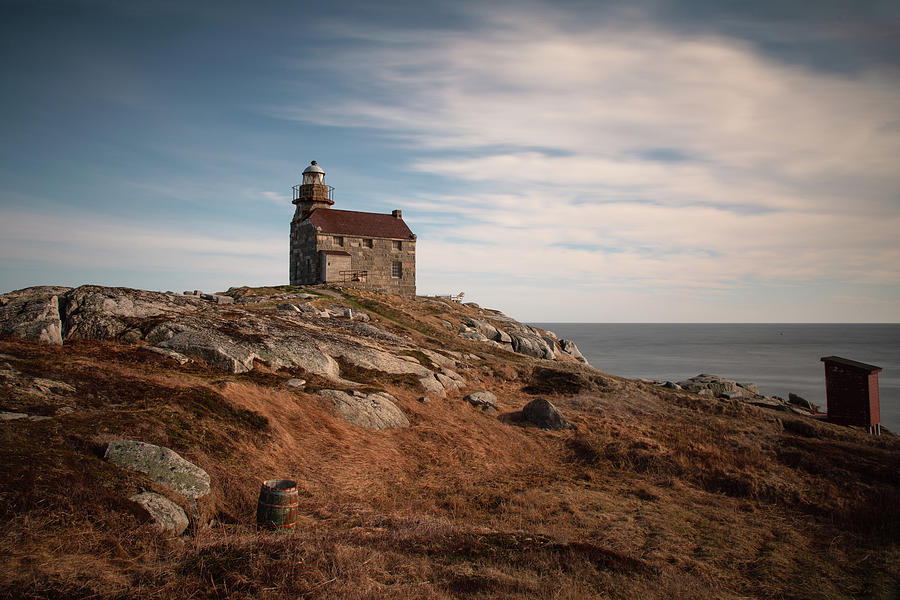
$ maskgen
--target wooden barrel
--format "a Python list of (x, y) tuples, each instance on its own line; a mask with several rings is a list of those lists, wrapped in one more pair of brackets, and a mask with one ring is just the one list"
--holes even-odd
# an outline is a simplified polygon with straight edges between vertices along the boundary
[(296, 481), (284, 479), (271, 479), (262, 483), (257, 510), (257, 524), (262, 527), (273, 529), (286, 529), (295, 527), (299, 503)]

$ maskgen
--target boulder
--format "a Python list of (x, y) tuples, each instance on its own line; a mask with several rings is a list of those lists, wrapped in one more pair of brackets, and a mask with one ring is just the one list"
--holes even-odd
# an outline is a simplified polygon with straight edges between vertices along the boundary
[(497, 398), (491, 391), (482, 390), (470, 394), (465, 397), (464, 400), (477, 407), (490, 407), (497, 410)]
[(457, 367), (456, 360), (438, 352), (425, 348), (420, 348), (421, 351), (431, 362), (440, 367), (448, 369), (453, 369)]
[(446, 396), (446, 391), (441, 382), (433, 375), (426, 376), (419, 378), (420, 383), (428, 395), (442, 398)]
[(21, 339), (59, 345), (63, 344), (62, 325), (60, 316), (58, 292), (61, 288), (42, 286), (12, 292), (0, 296), (0, 335), (8, 335)]
[(762, 396), (758, 396), (750, 399), (744, 399), (744, 401), (752, 405), (765, 408), (782, 411), (786, 411), (789, 409), (788, 405), (774, 398)]
[(737, 382), (736, 385), (741, 388), (749, 392), (753, 395), (760, 395), (758, 387), (755, 383), (745, 382)]
[(285, 384), (287, 387), (295, 389), (302, 389), (306, 384), (306, 380), (297, 378), (290, 378)]
[(145, 509), (150, 516), (156, 526), (161, 532), (170, 533), (175, 536), (179, 536), (187, 529), (189, 522), (187, 515), (182, 508), (164, 496), (153, 492), (142, 492), (129, 498)]
[(513, 350), (518, 353), (538, 358), (553, 360), (555, 356), (554, 350), (550, 347), (544, 339), (539, 336), (532, 334), (515, 333), (511, 335)]
[(788, 393), (788, 402), (793, 405), (801, 408), (807, 411), (815, 412), (815, 408), (811, 402), (800, 396), (793, 393)]
[(442, 373), (436, 373), (435, 377), (445, 390), (457, 390), (463, 387), (463, 383), (446, 375)]
[[(736, 392), (738, 388), (737, 382), (717, 376), (705, 374), (701, 374), (678, 383), (683, 389), (703, 395), (717, 397), (722, 395), (726, 392)], [(700, 393), (704, 390), (708, 390), (708, 392)]]
[(487, 340), (498, 340), (500, 333), (497, 328), (484, 321), (467, 317), (463, 319), (463, 323), (470, 329), (474, 330), (483, 335)]
[(440, 370), (442, 374), (456, 381), (461, 384), (465, 384), (465, 379), (458, 373), (450, 368), (442, 366)]
[(573, 340), (561, 339), (558, 342), (562, 353), (563, 353), (571, 357), (584, 364), (589, 364)]
[(552, 403), (543, 398), (536, 398), (527, 404), (522, 410), (523, 416), (530, 422), (544, 429), (553, 430), (557, 430), (574, 429), (576, 427), (568, 421)]
[(489, 339), (481, 333), (476, 330), (468, 328), (464, 328), (459, 332), (459, 337), (470, 340), (483, 342), (485, 341), (489, 341)]
[(171, 449), (133, 440), (116, 440), (109, 443), (105, 455), (105, 459), (118, 466), (147, 474), (151, 479), (164, 486), (177, 492), (186, 498), (193, 500), (207, 495), (210, 490), (210, 477), (204, 470), (183, 458)]
[(401, 428), (409, 426), (409, 421), (400, 409), (394, 404), (395, 398), (389, 394), (382, 392), (358, 396), (340, 390), (322, 389), (317, 394), (332, 400), (336, 409), (344, 419), (355, 425), (373, 430), (379, 430), (389, 428)]
[(201, 294), (200, 297), (205, 300), (219, 304), (233, 304), (235, 299), (230, 296), (221, 295), (213, 294)]

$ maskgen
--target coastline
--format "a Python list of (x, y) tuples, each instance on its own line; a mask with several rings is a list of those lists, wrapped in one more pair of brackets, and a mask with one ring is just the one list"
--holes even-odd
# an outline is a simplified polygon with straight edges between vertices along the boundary
[(575, 341), (592, 366), (602, 371), (635, 379), (680, 381), (701, 373), (710, 373), (731, 379), (756, 383), (764, 394), (786, 397), (791, 391), (825, 408), (824, 372), (820, 357), (835, 354), (878, 365), (884, 370), (879, 374), (882, 422), (890, 431), (900, 431), (900, 324), (831, 324), (665, 323), (554, 323), (540, 322), (533, 325), (552, 330)]

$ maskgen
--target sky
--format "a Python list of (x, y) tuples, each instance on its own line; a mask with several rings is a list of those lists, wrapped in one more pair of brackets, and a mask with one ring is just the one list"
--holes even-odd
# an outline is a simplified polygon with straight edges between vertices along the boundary
[(465, 293), (467, 299), (530, 322), (900, 322), (900, 2), (762, 1), (338, 2), (3, 0), (0, 4), (0, 293), (33, 285), (118, 285), (145, 289), (222, 291), (231, 286), (287, 284), (291, 189), (311, 160), (318, 161), (335, 193), (335, 208), (387, 213), (398, 207), (417, 236), (418, 294)]

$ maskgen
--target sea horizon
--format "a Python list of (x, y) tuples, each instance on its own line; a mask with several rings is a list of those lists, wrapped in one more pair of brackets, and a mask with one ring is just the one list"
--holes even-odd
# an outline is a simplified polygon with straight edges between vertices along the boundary
[(785, 398), (792, 392), (826, 409), (824, 367), (820, 359), (826, 356), (841, 356), (880, 367), (879, 382), (882, 425), (893, 432), (900, 432), (900, 323), (634, 323), (534, 322), (535, 326), (552, 331), (560, 337), (573, 340), (594, 368), (615, 375), (636, 379), (677, 382), (704, 372), (740, 381), (756, 383), (763, 394)]

